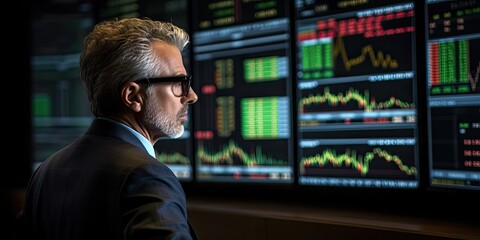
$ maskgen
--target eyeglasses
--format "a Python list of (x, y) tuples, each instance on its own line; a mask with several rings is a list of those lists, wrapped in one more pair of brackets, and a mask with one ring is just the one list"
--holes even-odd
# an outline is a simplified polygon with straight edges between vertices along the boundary
[(175, 96), (179, 97), (183, 96), (187, 96), (189, 92), (191, 84), (191, 80), (192, 76), (188, 75), (189, 76), (179, 76), (167, 77), (147, 78), (139, 79), (134, 81), (134, 82), (139, 83), (149, 83), (147, 84), (162, 82), (174, 82), (176, 83), (172, 85), (172, 91)]

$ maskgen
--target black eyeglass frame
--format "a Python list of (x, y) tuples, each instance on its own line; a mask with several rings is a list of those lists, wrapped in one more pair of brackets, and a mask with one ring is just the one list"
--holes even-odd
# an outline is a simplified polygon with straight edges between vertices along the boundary
[(184, 96), (188, 96), (191, 85), (191, 81), (192, 75), (189, 75), (185, 76), (179, 76), (163, 77), (147, 78), (139, 79), (132, 82), (139, 83), (146, 83), (148, 84), (162, 82), (180, 82), (182, 87), (182, 95), (176, 96), (179, 97)]

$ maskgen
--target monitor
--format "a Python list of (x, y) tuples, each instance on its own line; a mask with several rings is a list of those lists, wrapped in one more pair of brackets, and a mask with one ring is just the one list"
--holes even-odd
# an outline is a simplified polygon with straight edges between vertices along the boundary
[(478, 24), (480, 20), (480, 1), (468, 1), (426, 0), (425, 17), (426, 59), (428, 110), (428, 140), (429, 162), (429, 186), (431, 190), (480, 190), (480, 50), (480, 29)]
[(192, 1), (192, 62), (194, 89), (200, 98), (194, 105), (193, 119), (195, 158), (195, 173), (197, 182), (258, 183), (271, 183), (288, 184), (294, 181), (292, 118), (292, 82), (290, 40), (290, 2), (282, 0), (258, 1), (227, 1), (210, 0), (206, 1)]
[(420, 185), (419, 156), (418, 101), (417, 90), (415, 20), (415, 5), (413, 1), (346, 1), (296, 0), (295, 5), (295, 51), (297, 131), (297, 154), (298, 184), (302, 186), (322, 186), (327, 188), (418, 189)]

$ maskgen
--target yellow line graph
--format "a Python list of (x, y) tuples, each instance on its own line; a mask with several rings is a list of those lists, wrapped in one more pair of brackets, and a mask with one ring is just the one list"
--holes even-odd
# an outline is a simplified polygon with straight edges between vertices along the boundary
[(381, 66), (383, 68), (398, 68), (398, 64), (397, 60), (393, 59), (389, 54), (384, 55), (382, 51), (375, 52), (375, 51), (371, 45), (368, 45), (363, 47), (359, 56), (352, 58), (348, 58), (347, 54), (343, 40), (343, 38), (339, 37), (335, 41), (333, 58), (336, 59), (340, 55), (346, 70), (350, 72), (351, 68), (362, 63), (366, 61), (367, 55), (371, 62), (373, 67), (377, 67)]

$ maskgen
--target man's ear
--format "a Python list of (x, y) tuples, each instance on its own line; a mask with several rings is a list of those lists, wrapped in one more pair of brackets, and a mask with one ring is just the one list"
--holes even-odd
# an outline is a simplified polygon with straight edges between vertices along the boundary
[(121, 95), (122, 100), (126, 107), (130, 109), (135, 112), (140, 112), (142, 109), (144, 102), (144, 97), (142, 94), (140, 85), (134, 82), (128, 82), (122, 86)]

